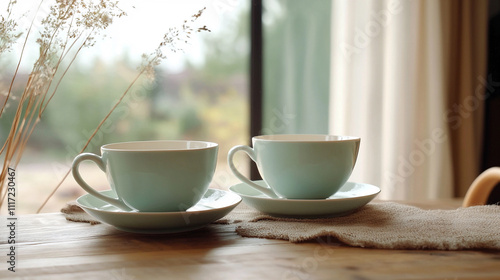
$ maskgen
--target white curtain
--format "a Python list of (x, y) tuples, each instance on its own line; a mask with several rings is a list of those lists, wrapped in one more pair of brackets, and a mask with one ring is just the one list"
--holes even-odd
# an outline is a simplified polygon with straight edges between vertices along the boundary
[[(453, 49), (454, 36), (449, 33), (451, 19), (461, 20), (460, 16), (456, 17), (446, 16), (451, 13), (449, 1), (393, 0), (332, 0), (330, 106), (329, 133), (358, 136), (362, 138), (360, 152), (351, 180), (373, 184), (382, 188), (380, 199), (429, 199), (456, 196), (456, 168), (453, 161), (454, 133), (450, 128), (453, 114), (450, 110), (450, 90), (456, 76), (450, 67), (449, 49)], [(484, 75), (482, 63), (465, 77), (475, 86), (472, 76)], [(470, 177), (475, 176), (477, 167), (473, 162), (476, 158), (471, 158), (469, 164), (473, 170)], [(470, 114), (482, 114), (479, 107)], [(462, 90), (472, 94), (470, 87)], [(463, 185), (471, 184), (464, 179)], [(481, 11), (486, 13), (486, 7)]]

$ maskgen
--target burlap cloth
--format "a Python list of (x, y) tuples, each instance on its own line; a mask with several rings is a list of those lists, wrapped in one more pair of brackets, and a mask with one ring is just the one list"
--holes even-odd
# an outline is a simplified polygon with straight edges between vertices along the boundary
[[(427, 249), (450, 250), (479, 249), (489, 249), (500, 250), (500, 206), (495, 205), (477, 206), (452, 210), (424, 210), (417, 207), (390, 202), (372, 202), (354, 213), (343, 217), (312, 219), (302, 219), (278, 218), (263, 214), (246, 206), (242, 203), (223, 219), (218, 220), (214, 224), (233, 224), (237, 233), (242, 236), (249, 237), (289, 240), (291, 242), (300, 242), (330, 236), (350, 246), (387, 249)], [(76, 221), (97, 222), (82, 211), (69, 211), (70, 207), (75, 207), (74, 203), (70, 203), (62, 210), (67, 219)]]
[(100, 222), (88, 214), (80, 207), (75, 203), (77, 202), (71, 201), (73, 202), (68, 202), (61, 210), (61, 211), (67, 220), (77, 222), (86, 222), (92, 224), (92, 225), (96, 224), (100, 224)]

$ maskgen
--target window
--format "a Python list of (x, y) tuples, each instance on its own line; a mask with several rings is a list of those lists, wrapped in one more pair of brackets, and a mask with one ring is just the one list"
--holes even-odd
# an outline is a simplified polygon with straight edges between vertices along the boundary
[[(248, 142), (248, 108), (249, 1), (189, 1), (189, 3), (150, 0), (121, 3), (128, 16), (120, 18), (106, 31), (107, 37), (102, 40), (98, 39), (94, 47), (83, 50), (63, 81), (31, 138), (22, 160), (18, 167), (18, 213), (34, 213), (68, 170), (74, 157), (78, 154), (96, 127), (136, 75), (142, 53), (149, 53), (154, 50), (168, 28), (179, 25), (200, 9), (207, 7), (198, 24), (207, 26), (212, 32), (193, 34), (187, 43), (182, 46), (182, 51), (168, 54), (166, 59), (155, 71), (155, 82), (139, 81), (93, 139), (86, 151), (100, 154), (99, 147), (104, 144), (114, 142), (161, 139), (194, 139), (220, 143), (218, 165), (211, 188), (226, 188), (237, 181), (226, 166), (227, 152), (232, 146)], [(42, 211), (47, 212), (56, 212), (68, 201), (85, 193), (74, 181), (71, 173)], [(97, 189), (109, 189), (105, 176), (93, 163), (82, 165), (82, 174), (89, 184)], [(2, 72), (0, 78), (4, 85), (9, 83), (19, 56), (22, 38), (9, 55), (1, 57)], [(34, 41), (30, 43), (15, 85), (17, 94), (22, 88), (38, 50)], [(0, 140), (3, 144), (9, 128), (9, 120), (15, 106), (11, 106), (0, 120)], [(37, 6), (39, 1), (19, 1), (15, 11), (20, 13)], [(44, 1), (36, 20), (41, 20), (51, 1)], [(28, 14), (23, 24), (28, 24), (32, 14)], [(244, 169), (247, 161), (241, 160)]]

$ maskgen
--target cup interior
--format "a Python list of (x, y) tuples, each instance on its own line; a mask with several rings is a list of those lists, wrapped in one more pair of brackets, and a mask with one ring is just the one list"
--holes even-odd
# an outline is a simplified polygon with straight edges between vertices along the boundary
[(219, 146), (218, 144), (210, 142), (199, 141), (167, 140), (161, 140), (159, 141), (146, 141), (126, 142), (109, 144), (102, 146), (102, 151), (167, 151), (192, 150), (207, 149)]
[(284, 134), (280, 135), (263, 135), (254, 137), (255, 140), (264, 141), (287, 142), (327, 142), (348, 141), (357, 141), (361, 139), (359, 137), (347, 136), (330, 135), (310, 134)]

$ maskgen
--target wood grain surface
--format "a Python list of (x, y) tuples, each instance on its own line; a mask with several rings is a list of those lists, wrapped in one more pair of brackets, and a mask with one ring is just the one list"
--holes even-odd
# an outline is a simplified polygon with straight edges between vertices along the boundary
[[(0, 233), (0, 253), (3, 257), (0, 266), (0, 278), (7, 279), (156, 279), (364, 279), (500, 279), (500, 251), (468, 251), (382, 250), (347, 247), (334, 240), (324, 238), (305, 243), (295, 244), (284, 241), (239, 237), (234, 230), (234, 225), (212, 224), (202, 229), (186, 233), (163, 235), (145, 235), (122, 232), (104, 224), (93, 225), (66, 221), (61, 213), (19, 216), (16, 225), (16, 272), (8, 271), (9, 264), (5, 261), (11, 244), (7, 244), (8, 229), (5, 216)], [(429, 208), (450, 208), (452, 204), (433, 203), (420, 203)]]

